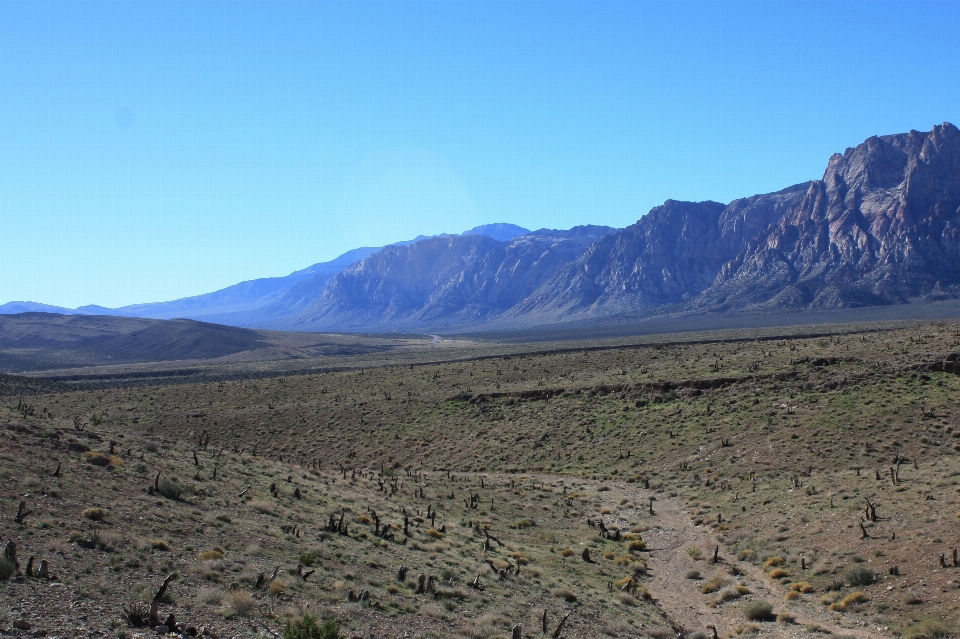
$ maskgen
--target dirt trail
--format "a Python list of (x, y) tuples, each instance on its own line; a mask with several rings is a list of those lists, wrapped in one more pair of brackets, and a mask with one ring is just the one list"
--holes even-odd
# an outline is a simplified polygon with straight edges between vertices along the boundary
[[(845, 615), (848, 619), (835, 620), (832, 613), (819, 603), (819, 594), (805, 594), (800, 602), (787, 602), (783, 599), (787, 589), (782, 585), (769, 579), (761, 568), (745, 562), (733, 562), (720, 544), (720, 562), (715, 565), (711, 563), (713, 548), (718, 545), (709, 528), (694, 526), (681, 503), (670, 497), (655, 502), (656, 517), (651, 518), (658, 527), (644, 533), (644, 539), (651, 551), (648, 557), (649, 578), (646, 584), (661, 609), (673, 622), (688, 632), (699, 630), (709, 633), (709, 626), (715, 626), (720, 637), (731, 637), (734, 629), (748, 624), (741, 611), (746, 602), (763, 598), (774, 606), (774, 614), (783, 611), (791, 612), (796, 618), (795, 624), (763, 623), (764, 635), (791, 638), (798, 637), (825, 636), (804, 630), (807, 624), (814, 625), (838, 635), (854, 636), (862, 639), (893, 636), (874, 626), (854, 626), (857, 620), (855, 615)], [(739, 578), (753, 594), (711, 608), (708, 604), (711, 597), (700, 592), (705, 579), (709, 579), (718, 573), (725, 573), (735, 563), (745, 574)], [(685, 550), (692, 545), (703, 549), (704, 559), (694, 562)], [(691, 568), (699, 569), (704, 579), (687, 579), (682, 575)]]

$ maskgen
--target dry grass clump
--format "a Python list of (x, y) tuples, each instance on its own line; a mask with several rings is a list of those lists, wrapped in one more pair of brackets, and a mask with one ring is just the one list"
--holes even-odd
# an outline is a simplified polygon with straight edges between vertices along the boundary
[(774, 556), (767, 559), (764, 564), (764, 568), (773, 568), (783, 565), (784, 561), (780, 556)]
[(906, 628), (902, 636), (903, 639), (950, 639), (955, 636), (955, 628), (951, 626), (939, 619), (925, 619)]
[(792, 624), (796, 622), (796, 617), (792, 613), (785, 611), (778, 613), (776, 619), (777, 623), (784, 624)]
[(641, 540), (634, 540), (627, 543), (627, 549), (632, 552), (638, 552), (642, 551), (646, 549), (646, 543)]
[(732, 580), (728, 577), (723, 575), (718, 575), (703, 585), (701, 589), (701, 593), (708, 594), (719, 591), (720, 589), (729, 584)]
[(209, 550), (205, 551), (200, 554), (200, 558), (205, 561), (211, 561), (222, 560), (225, 556), (221, 549), (216, 548)]
[(197, 600), (206, 605), (218, 606), (222, 603), (224, 594), (220, 589), (209, 587), (207, 588), (202, 588), (198, 593)]
[(792, 590), (785, 592), (784, 599), (787, 601), (794, 601), (800, 599), (802, 596), (800, 592)]
[(866, 601), (867, 597), (864, 593), (857, 591), (847, 595), (840, 600), (829, 605), (829, 609), (833, 611), (839, 611), (843, 612)]
[(103, 508), (97, 507), (92, 507), (84, 510), (82, 514), (84, 517), (93, 521), (101, 521), (105, 518), (106, 512)]
[(745, 549), (739, 553), (738, 557), (740, 561), (746, 561), (753, 562), (756, 558), (756, 554), (753, 550)]
[(562, 550), (561, 549), (560, 553), (564, 558), (569, 557), (575, 554), (574, 550), (570, 548), (566, 548)]
[(445, 535), (439, 531), (432, 528), (427, 530), (426, 534), (431, 537), (437, 539), (442, 539)]
[(573, 592), (568, 589), (562, 588), (555, 588), (550, 591), (551, 595), (557, 597), (561, 598), (570, 603), (577, 601), (577, 596)]
[(269, 583), (269, 590), (270, 594), (278, 597), (286, 593), (287, 588), (287, 584), (279, 579), (275, 579)]
[(85, 451), (82, 456), (85, 462), (96, 466), (105, 467), (119, 467), (125, 465), (122, 459), (116, 456), (105, 453), (93, 451)]
[(814, 589), (813, 585), (808, 582), (796, 582), (791, 585), (791, 590), (801, 593), (806, 593), (810, 592)]
[(501, 636), (510, 628), (511, 621), (502, 615), (488, 612), (477, 617), (466, 631), (465, 636), (469, 639), (488, 639), (492, 637)]
[(170, 551), (171, 549), (169, 545), (165, 540), (158, 538), (147, 539), (147, 544), (151, 549), (164, 552)]
[(247, 505), (253, 509), (261, 513), (273, 516), (277, 516), (277, 509), (274, 503), (268, 501), (258, 500), (251, 500)]
[(787, 570), (780, 568), (775, 568), (768, 573), (769, 577), (776, 579), (784, 578), (789, 576), (789, 572)]
[(697, 546), (691, 546), (686, 548), (686, 552), (692, 559), (697, 560), (701, 559), (703, 555), (702, 549)]

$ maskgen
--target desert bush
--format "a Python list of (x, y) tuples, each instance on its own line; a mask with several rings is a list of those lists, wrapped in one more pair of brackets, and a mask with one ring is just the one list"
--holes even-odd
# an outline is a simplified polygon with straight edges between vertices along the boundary
[(796, 618), (793, 614), (789, 612), (784, 611), (779, 613), (776, 618), (777, 623), (784, 624), (792, 624), (796, 622)]
[(137, 627), (142, 627), (147, 625), (149, 620), (149, 607), (144, 601), (134, 601), (122, 606), (122, 617), (130, 626)]
[(106, 512), (103, 508), (97, 507), (92, 507), (84, 510), (82, 514), (84, 517), (93, 521), (100, 521), (104, 519)]
[(715, 600), (714, 603), (721, 603), (737, 599), (745, 594), (749, 593), (749, 589), (744, 586), (730, 586), (724, 588), (719, 591)]
[(872, 584), (876, 579), (876, 575), (874, 571), (866, 566), (858, 565), (848, 570), (845, 574), (846, 580), (853, 586), (866, 586)]
[(238, 616), (246, 616), (253, 612), (257, 607), (257, 602), (249, 592), (242, 590), (233, 590), (226, 597), (226, 602), (231, 611)]
[(627, 543), (627, 549), (632, 552), (637, 552), (642, 551), (646, 549), (646, 543), (641, 540), (634, 540)]
[(213, 561), (225, 559), (223, 552), (217, 549), (212, 549), (203, 552), (200, 554), (200, 558), (205, 561)]
[(277, 596), (283, 595), (286, 591), (287, 586), (285, 582), (284, 582), (279, 579), (274, 579), (276, 580), (271, 581), (269, 587), (269, 591), (272, 595)]
[(299, 562), (303, 565), (309, 567), (313, 566), (316, 562), (318, 558), (317, 552), (310, 550), (299, 552), (298, 558)]
[(787, 601), (794, 601), (800, 599), (802, 595), (799, 591), (791, 590), (785, 593), (784, 598)]
[(774, 579), (778, 579), (789, 576), (789, 572), (784, 569), (780, 568), (775, 568), (768, 573), (770, 577)]
[(561, 556), (566, 557), (568, 557), (576, 553), (575, 552), (574, 550), (570, 548), (566, 548), (561, 551), (560, 552)]
[(752, 621), (766, 621), (772, 614), (773, 608), (771, 604), (763, 600), (760, 600), (749, 603), (744, 607), (743, 612), (746, 619)]
[(812, 592), (813, 586), (808, 582), (796, 582), (791, 585), (791, 590), (802, 593)]
[(223, 599), (223, 593), (220, 589), (214, 588), (202, 588), (199, 592), (197, 597), (200, 602), (204, 604), (213, 606), (220, 605)]
[(703, 553), (701, 548), (697, 546), (691, 546), (686, 548), (686, 552), (693, 560), (698, 560), (702, 557)]
[(694, 569), (690, 569), (685, 572), (683, 576), (687, 579), (691, 579), (693, 580), (701, 578), (701, 574), (698, 570)]
[(96, 466), (105, 467), (109, 466), (118, 467), (123, 465), (123, 461), (118, 457), (104, 453), (92, 451), (85, 451), (82, 456), (85, 462)]
[(951, 639), (954, 635), (955, 629), (938, 619), (926, 619), (910, 626), (903, 633), (903, 639)]
[(432, 528), (427, 530), (426, 534), (431, 537), (437, 539), (442, 539), (444, 535), (442, 533), (435, 529)]
[(774, 568), (781, 565), (785, 562), (780, 556), (774, 556), (767, 559), (764, 564), (764, 568)]
[(148, 545), (154, 550), (162, 551), (164, 552), (172, 550), (169, 545), (164, 539), (157, 538), (147, 540)]
[(318, 625), (316, 617), (305, 612), (304, 615), (297, 621), (288, 620), (283, 631), (282, 639), (343, 639), (339, 627), (335, 620), (329, 619), (325, 621), (322, 625)]
[(746, 550), (741, 551), (738, 556), (740, 561), (749, 561), (751, 562), (755, 560), (756, 554), (753, 550), (749, 549), (744, 549)]
[(529, 519), (521, 519), (514, 524), (517, 529), (522, 529), (535, 526), (535, 522)]
[(567, 589), (561, 588), (555, 588), (551, 590), (551, 595), (561, 598), (570, 603), (574, 603), (577, 599), (576, 595), (571, 591)]
[(700, 591), (704, 594), (709, 594), (718, 591), (725, 586), (730, 583), (731, 579), (728, 577), (722, 575), (718, 575), (703, 585)]
[(845, 611), (867, 600), (866, 597), (862, 592), (853, 592), (844, 597), (840, 601), (833, 603), (829, 606), (829, 609), (835, 611)]
[(179, 501), (187, 490), (185, 486), (176, 480), (168, 478), (162, 478), (158, 484), (158, 490), (159, 494), (167, 498), (175, 501)]

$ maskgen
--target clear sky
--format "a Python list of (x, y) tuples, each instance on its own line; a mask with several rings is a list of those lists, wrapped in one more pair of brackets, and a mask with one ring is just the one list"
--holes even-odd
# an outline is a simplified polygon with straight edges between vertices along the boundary
[(67, 306), (161, 301), (211, 291), (242, 280), (290, 273), (348, 250), (502, 221), (534, 229), (591, 223), (624, 227), (667, 198), (726, 201), (821, 177), (829, 156), (868, 137), (960, 121), (960, 2), (794, 2), (387, 2), (4, 2), (0, 14), (0, 301), (29, 300)]

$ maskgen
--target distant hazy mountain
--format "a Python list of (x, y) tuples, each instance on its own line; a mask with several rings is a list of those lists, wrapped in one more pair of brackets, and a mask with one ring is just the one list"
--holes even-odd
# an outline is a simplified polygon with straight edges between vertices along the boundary
[[(0, 314), (12, 314), (30, 312), (42, 312), (72, 315), (106, 315), (162, 319), (185, 318), (238, 326), (272, 327), (287, 323), (287, 319), (318, 298), (331, 278), (345, 268), (380, 250), (383, 247), (361, 247), (347, 252), (331, 261), (313, 265), (284, 277), (263, 278), (244, 282), (213, 292), (166, 302), (144, 303), (113, 309), (92, 305), (71, 309), (32, 302), (10, 302), (0, 306)], [(484, 235), (499, 240), (507, 240), (530, 232), (526, 229), (512, 224), (499, 223), (480, 226), (464, 232), (463, 235)], [(407, 246), (429, 238), (424, 235), (411, 240), (397, 243), (390, 246)]]

